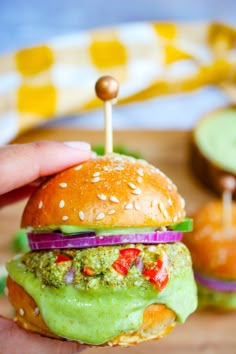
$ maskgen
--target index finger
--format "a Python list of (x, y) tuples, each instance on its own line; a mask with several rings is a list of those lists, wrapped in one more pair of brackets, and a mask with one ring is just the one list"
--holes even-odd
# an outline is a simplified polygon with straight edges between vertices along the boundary
[(0, 148), (0, 195), (21, 187), (41, 177), (50, 175), (60, 171), (73, 165), (78, 164), (90, 158), (91, 154), (90, 145), (83, 142), (65, 142), (65, 143), (53, 141), (42, 141), (26, 144), (18, 144), (5, 146)]

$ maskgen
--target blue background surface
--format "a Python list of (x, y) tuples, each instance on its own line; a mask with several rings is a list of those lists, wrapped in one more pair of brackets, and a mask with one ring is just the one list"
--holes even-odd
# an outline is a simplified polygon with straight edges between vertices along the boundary
[[(188, 21), (211, 20), (221, 21), (236, 26), (236, 0), (200, 0), (196, 1), (178, 0), (122, 0), (118, 1), (92, 0), (43, 0), (39, 1), (27, 0), (0, 0), (0, 53), (14, 50), (26, 46), (39, 43), (56, 36), (62, 35), (81, 30), (130, 22), (153, 20)], [(229, 99), (221, 92), (214, 88), (206, 88), (190, 94), (173, 96), (162, 99), (157, 98), (147, 102), (114, 108), (114, 124), (115, 128), (127, 129), (137, 127), (151, 129), (191, 129), (200, 116), (213, 109), (229, 103)], [(102, 128), (102, 122), (99, 112), (93, 112), (86, 115), (86, 119), (75, 118), (67, 119), (68, 123), (78, 125), (82, 127)]]

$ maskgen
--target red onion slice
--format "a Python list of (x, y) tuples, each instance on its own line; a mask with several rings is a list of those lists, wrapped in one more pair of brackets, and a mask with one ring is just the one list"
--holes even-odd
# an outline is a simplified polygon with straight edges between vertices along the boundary
[(166, 231), (158, 231), (143, 233), (136, 233), (116, 235), (101, 236), (97, 236), (93, 233), (73, 234), (64, 236), (62, 234), (55, 232), (40, 232), (29, 232), (28, 235), (29, 245), (31, 250), (49, 249), (60, 248), (86, 248), (100, 246), (105, 246), (119, 244), (135, 243), (152, 244), (161, 243), (176, 242), (182, 240), (182, 233), (178, 231), (172, 231), (168, 230)]
[(206, 276), (196, 271), (194, 271), (194, 275), (196, 280), (199, 284), (203, 286), (217, 291), (224, 292), (232, 292), (236, 291), (236, 281), (229, 281), (212, 278)]

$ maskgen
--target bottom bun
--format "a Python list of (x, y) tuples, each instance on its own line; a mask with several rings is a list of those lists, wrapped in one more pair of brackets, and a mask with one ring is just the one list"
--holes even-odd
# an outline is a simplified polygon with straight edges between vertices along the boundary
[[(149, 340), (160, 339), (169, 333), (174, 327), (176, 323), (176, 316), (174, 312), (162, 304), (152, 304), (145, 309), (143, 316), (143, 321), (140, 327), (136, 330), (123, 333), (113, 338), (102, 345), (115, 346), (125, 346), (134, 345)], [(46, 324), (43, 319), (35, 302), (31, 296), (19, 285), (9, 277), (7, 278), (8, 297), (16, 311), (16, 315), (15, 320), (19, 326), (27, 330), (52, 338), (65, 339), (54, 334)]]

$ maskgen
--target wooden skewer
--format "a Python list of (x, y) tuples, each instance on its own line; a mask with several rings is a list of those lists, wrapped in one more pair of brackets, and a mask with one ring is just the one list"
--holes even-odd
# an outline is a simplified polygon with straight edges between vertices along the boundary
[(229, 227), (232, 223), (232, 195), (236, 187), (236, 181), (234, 177), (229, 175), (221, 178), (221, 185), (223, 190), (222, 199), (222, 204), (223, 208), (222, 213), (222, 222), (225, 227)]
[(109, 76), (103, 76), (96, 82), (95, 89), (98, 98), (100, 98), (104, 103), (103, 110), (104, 108), (104, 117), (105, 139), (105, 154), (109, 154), (113, 152), (113, 140), (112, 117), (112, 104), (115, 98), (117, 98), (119, 89), (119, 85), (118, 83), (113, 77)]

